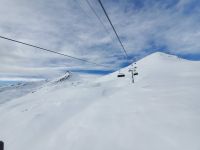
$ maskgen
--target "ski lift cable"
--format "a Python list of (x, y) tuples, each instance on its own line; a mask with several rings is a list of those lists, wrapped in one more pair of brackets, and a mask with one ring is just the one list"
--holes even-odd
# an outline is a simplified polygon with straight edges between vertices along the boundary
[(63, 56), (73, 59), (80, 61), (89, 63), (90, 64), (96, 65), (97, 66), (101, 66), (107, 68), (113, 68), (102, 64), (101, 64), (93, 62), (83, 59), (69, 55), (54, 51), (55, 50), (52, 50), (44, 48), (31, 44), (23, 42), (13, 39), (5, 37), (0, 35), (0, 38), (3, 39), (14, 42), (20, 44), (24, 45), (38, 49), (40, 49), (40, 50), (52, 53)]
[(105, 31), (109, 34), (110, 34), (108, 30), (103, 22), (100, 17), (95, 10), (92, 5), (89, 1), (90, 0), (86, 0), (87, 3), (90, 8), (97, 18), (102, 25)]
[(98, 1), (104, 12), (106, 16), (106, 17), (108, 20), (117, 38), (122, 48), (127, 59), (128, 59), (128, 55), (123, 44), (120, 39), (118, 34), (117, 33), (117, 32), (113, 24), (112, 23), (112, 22), (107, 13), (101, 1), (102, 0), (98, 0)]

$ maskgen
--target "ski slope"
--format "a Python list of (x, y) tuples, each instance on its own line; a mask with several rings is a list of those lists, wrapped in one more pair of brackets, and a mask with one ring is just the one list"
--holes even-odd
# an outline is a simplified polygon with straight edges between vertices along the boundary
[(42, 88), (34, 92), (0, 105), (0, 139), (4, 141), (7, 150), (59, 150), (63, 149), (68, 150), (162, 150), (200, 150), (200, 91), (200, 62), (190, 61), (178, 58), (178, 57), (158, 52), (146, 57), (140, 60), (137, 64), (139, 74), (135, 79), (135, 84), (131, 84), (131, 74), (128, 72), (129, 66), (120, 70), (127, 75), (125, 78), (117, 78), (117, 72), (89, 81), (81, 81), (77, 75), (75, 78), (68, 78), (62, 82), (56, 82), (56, 84), (48, 84)]

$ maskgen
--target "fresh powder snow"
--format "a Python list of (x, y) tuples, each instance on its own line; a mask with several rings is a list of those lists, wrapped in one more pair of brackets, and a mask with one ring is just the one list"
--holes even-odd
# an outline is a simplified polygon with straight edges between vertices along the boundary
[[(200, 61), (191, 61), (182, 59), (175, 56), (157, 52), (146, 57), (137, 62), (137, 70), (139, 75), (135, 77), (135, 84), (131, 83), (131, 73), (128, 71), (131, 66), (121, 69), (121, 72), (125, 74), (125, 78), (117, 78), (118, 71), (99, 78), (91, 78), (91, 80), (85, 80), (75, 74), (69, 73), (48, 83), (41, 84), (40, 88), (34, 88), (34, 92), (30, 92), (3, 103), (0, 106), (0, 140), (5, 141), (5, 150), (199, 150), (200, 148)], [(12, 94), (7, 95), (5, 92), (4, 97), (12, 97)]]

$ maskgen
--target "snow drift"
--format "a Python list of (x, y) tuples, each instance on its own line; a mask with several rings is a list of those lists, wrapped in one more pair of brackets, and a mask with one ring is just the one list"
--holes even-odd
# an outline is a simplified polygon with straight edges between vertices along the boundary
[(71, 84), (56, 86), (47, 86), (34, 93), (30, 93), (25, 96), (8, 102), (0, 106), (0, 138), (5, 142), (6, 150), (53, 150), (57, 149), (76, 150), (151, 150), (200, 150), (200, 103), (199, 99), (200, 95), (200, 62), (188, 61), (174, 56), (161, 53), (155, 53), (141, 60), (137, 63), (139, 75), (135, 79), (135, 84), (131, 84), (131, 75), (128, 71), (130, 66), (122, 69), (121, 71), (126, 74), (126, 78), (116, 78), (118, 71), (89, 82), (81, 82), (75, 86)]

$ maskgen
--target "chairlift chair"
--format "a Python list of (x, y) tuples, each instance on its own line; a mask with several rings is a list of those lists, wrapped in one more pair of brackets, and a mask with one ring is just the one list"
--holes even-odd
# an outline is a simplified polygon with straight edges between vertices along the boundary
[(117, 76), (118, 77), (125, 77), (125, 74), (119, 72)]
[(136, 72), (135, 71), (134, 76), (139, 74), (137, 73), (139, 72)]

